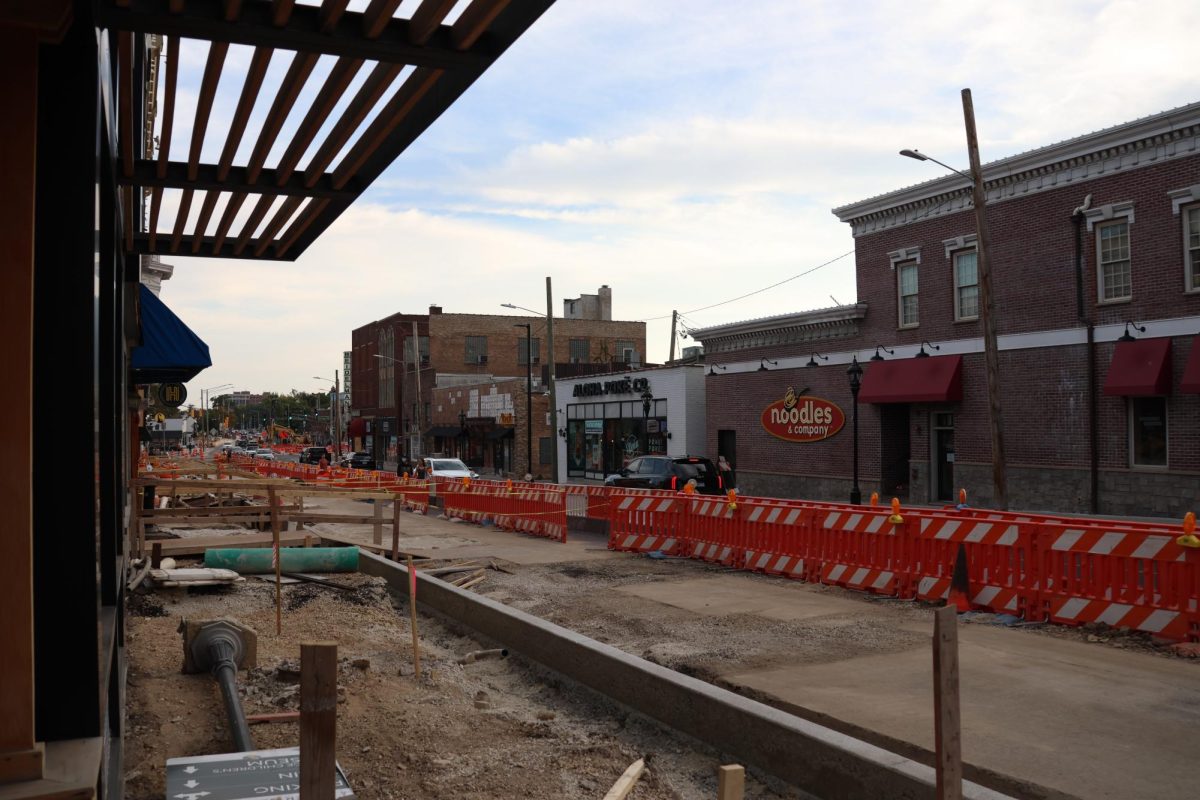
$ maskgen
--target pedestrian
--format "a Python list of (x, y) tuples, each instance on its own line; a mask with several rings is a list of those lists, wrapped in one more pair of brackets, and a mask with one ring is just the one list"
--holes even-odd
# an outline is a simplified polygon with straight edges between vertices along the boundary
[(325, 455), (322, 455), (318, 463), (319, 471), (323, 472), (327, 470), (329, 466), (329, 462)]
[(410, 472), (408, 461), (404, 458), (399, 458), (397, 464), (396, 473), (398, 477), (403, 477)]
[(726, 459), (723, 454), (719, 454), (718, 459), (718, 467), (722, 481), (722, 487), (726, 489), (735, 488), (735, 478), (732, 466)]
[(427, 476), (425, 465), (423, 460), (418, 462), (415, 471), (415, 478), (419, 480), (424, 480)]

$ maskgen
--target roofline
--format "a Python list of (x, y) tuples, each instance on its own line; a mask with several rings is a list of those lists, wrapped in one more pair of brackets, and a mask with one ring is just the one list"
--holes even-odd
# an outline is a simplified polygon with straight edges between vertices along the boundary
[[(1050, 167), (1143, 140), (1174, 133), (1187, 126), (1200, 125), (1200, 101), (987, 163), (982, 166), (985, 182), (1008, 182)], [(929, 200), (946, 195), (962, 193), (969, 189), (962, 176), (952, 174), (832, 209), (832, 213), (843, 223), (908, 204)]]
[(852, 304), (741, 321), (705, 328), (689, 330), (690, 335), (697, 340), (715, 339), (724, 336), (740, 335), (787, 327), (805, 327), (861, 319), (865, 317), (868, 305), (863, 302)]

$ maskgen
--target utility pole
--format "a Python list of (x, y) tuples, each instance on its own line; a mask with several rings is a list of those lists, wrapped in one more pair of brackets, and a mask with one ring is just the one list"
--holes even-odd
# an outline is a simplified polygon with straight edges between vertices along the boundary
[(423, 399), (421, 391), (420, 356), (419, 339), (417, 322), (413, 320), (412, 325), (412, 333), (414, 344), (414, 368), (416, 380), (416, 409), (415, 416), (417, 431), (418, 452), (414, 456), (419, 458), (423, 449), (423, 442), (421, 412), (423, 405)]
[(340, 463), (341, 451), (340, 400), (339, 370), (335, 369), (334, 390), (334, 401), (333, 408), (335, 409), (331, 414), (331, 419), (335, 429), (333, 433), (335, 441), (335, 455)]
[(668, 364), (674, 363), (675, 358), (676, 333), (678, 314), (677, 310), (672, 310), (672, 316), (670, 342), (669, 357)]
[(971, 92), (968, 87), (961, 92), (973, 189), (973, 203), (977, 229), (977, 254), (980, 295), (980, 311), (983, 333), (993, 468), (993, 504), (997, 509), (1006, 510), (1008, 506), (1006, 460), (1000, 390), (998, 350), (990, 265), (990, 234), (986, 219), (984, 179), (981, 168)]
[(548, 375), (551, 429), (550, 434), (555, 443), (551, 449), (553, 480), (556, 484), (559, 480), (558, 431), (558, 417), (556, 403), (555, 368), (555, 354), (553, 332), (553, 306), (551, 276), (546, 276), (546, 282), (548, 363)]

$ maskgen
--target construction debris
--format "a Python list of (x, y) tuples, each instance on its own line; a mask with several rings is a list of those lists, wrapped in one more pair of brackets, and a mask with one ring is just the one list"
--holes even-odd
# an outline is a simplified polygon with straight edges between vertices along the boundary
[(498, 648), (498, 649), (479, 650), (468, 653), (457, 661), (458, 664), (465, 665), (473, 663), (479, 660), (490, 658), (505, 658), (509, 654), (507, 649)]
[(645, 771), (645, 759), (638, 759), (626, 769), (622, 775), (605, 796), (603, 800), (625, 800)]
[[(149, 570), (149, 576), (155, 585), (162, 587), (185, 587), (233, 584), (245, 580), (235, 571), (226, 569), (204, 568), (163, 568)], [(169, 559), (164, 559), (164, 564), (169, 561), (174, 561)]]

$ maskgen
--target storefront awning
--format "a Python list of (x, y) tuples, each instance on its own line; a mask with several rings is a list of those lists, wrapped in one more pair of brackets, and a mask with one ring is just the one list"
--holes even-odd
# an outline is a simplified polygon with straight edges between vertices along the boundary
[(425, 431), (425, 436), (430, 437), (440, 437), (444, 438), (457, 437), (463, 435), (463, 429), (458, 426), (433, 426)]
[(144, 285), (140, 285), (140, 316), (142, 344), (133, 349), (130, 365), (135, 383), (185, 382), (195, 377), (198, 373), (212, 364), (208, 346), (157, 297)]
[(1165, 338), (1141, 339), (1130, 341), (1118, 341), (1103, 389), (1103, 394), (1113, 396), (1142, 396), (1165, 395), (1170, 393), (1171, 375), (1170, 355), (1171, 339)]
[(1200, 335), (1193, 338), (1188, 360), (1185, 367), (1181, 383), (1180, 390), (1185, 393), (1200, 394)]
[(873, 404), (958, 401), (962, 399), (961, 355), (944, 356), (870, 362), (866, 367), (859, 396), (861, 402)]
[(366, 435), (366, 420), (361, 417), (350, 418), (348, 425), (348, 434), (350, 438), (358, 437), (362, 437)]
[(485, 436), (489, 440), (497, 440), (505, 438), (510, 438), (514, 436), (514, 427), (498, 427), (490, 432)]

